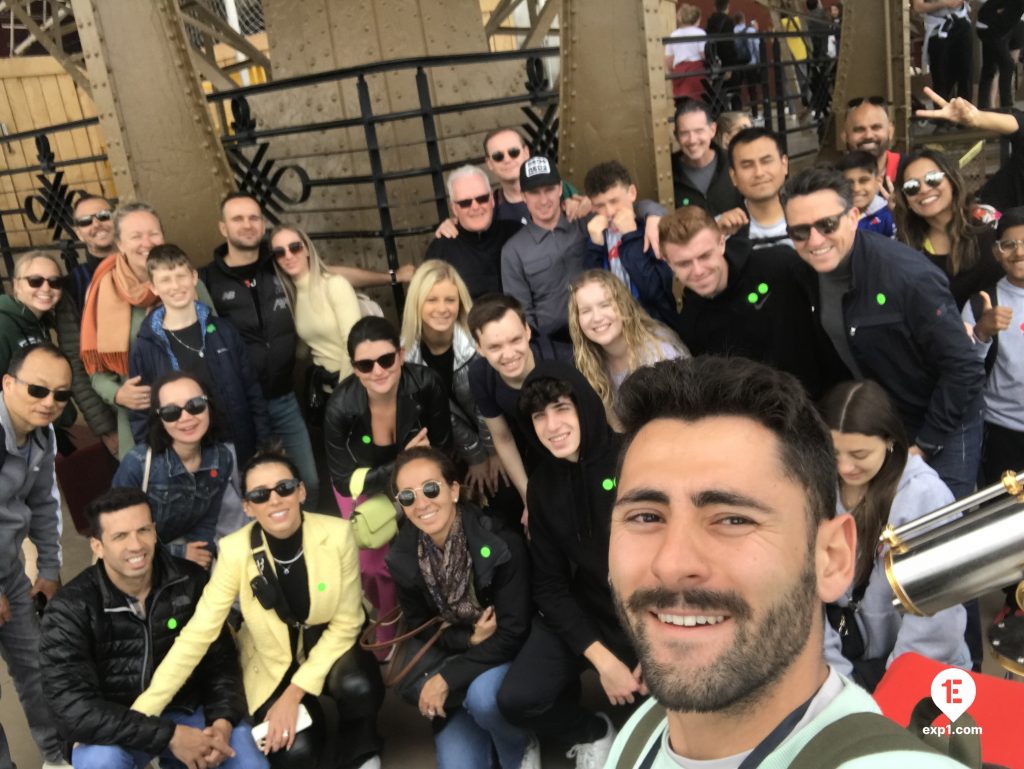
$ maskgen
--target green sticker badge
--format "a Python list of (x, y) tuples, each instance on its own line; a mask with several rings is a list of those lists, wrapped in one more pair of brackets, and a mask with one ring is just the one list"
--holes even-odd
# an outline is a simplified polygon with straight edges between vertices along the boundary
[(166, 625), (168, 629), (173, 631), (177, 628), (178, 624), (176, 619), (172, 617), (168, 619)]
[(767, 283), (762, 282), (757, 286), (757, 291), (762, 295), (768, 294), (769, 287)]
[(602, 488), (606, 491), (612, 491), (616, 487), (616, 483), (615, 479), (611, 478), (605, 478), (602, 482)]
[(208, 323), (206, 327), (206, 332), (208, 333), (212, 333), (216, 330), (216, 326), (212, 323)]
[(490, 558), (492, 550), (486, 545), (480, 549), (480, 553), (483, 558)]
[(747, 296), (748, 303), (752, 304), (756, 304), (759, 299), (758, 294), (754, 292), (750, 292)]
[(875, 298), (878, 305), (883, 307), (886, 303), (887, 299), (884, 293), (878, 293)]
[(369, 445), (372, 441), (372, 439), (370, 435), (363, 435), (361, 439), (363, 444)]
[(319, 592), (324, 592), (326, 589), (326, 584), (323, 582), (319, 582), (317, 586), (318, 593)]

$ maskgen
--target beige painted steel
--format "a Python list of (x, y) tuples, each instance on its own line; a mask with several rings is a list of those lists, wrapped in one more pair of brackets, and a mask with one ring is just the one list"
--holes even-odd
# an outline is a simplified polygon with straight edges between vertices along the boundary
[(599, 162), (616, 159), (629, 169), (641, 196), (659, 200), (666, 207), (672, 208), (671, 143), (669, 86), (665, 79), (663, 38), (671, 33), (659, 0), (638, 0), (630, 2), (563, 0), (561, 13), (560, 170), (563, 176), (581, 183), (588, 169)]
[(220, 239), (217, 229), (219, 199), (230, 189), (230, 171), (208, 112), (175, 0), (74, 0), (73, 5), (92, 89), (113, 174), (121, 200), (140, 199), (151, 203), (160, 213), (167, 240), (181, 245), (197, 264), (208, 262), (211, 249)]

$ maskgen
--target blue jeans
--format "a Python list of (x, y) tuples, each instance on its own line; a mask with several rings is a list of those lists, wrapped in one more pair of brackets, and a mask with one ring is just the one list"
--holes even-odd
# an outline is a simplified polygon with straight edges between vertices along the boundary
[(462, 769), (466, 767), (491, 767), (492, 746), (497, 753), (501, 769), (519, 769), (530, 739), (527, 732), (510, 724), (501, 714), (496, 704), (497, 693), (511, 664), (507, 663), (488, 670), (477, 677), (469, 686), (463, 704), (450, 713), (445, 726), (435, 737), (438, 769)]
[[(80, 744), (73, 748), (72, 761), (73, 769), (141, 769), (155, 757), (140, 751), (129, 750), (113, 745), (100, 745)], [(234, 758), (230, 758), (220, 765), (224, 769), (266, 769), (269, 765), (266, 757), (260, 752), (251, 736), (251, 725), (243, 721), (236, 726), (231, 734), (230, 745), (236, 754)], [(202, 729), (206, 726), (204, 711), (200, 708), (191, 713), (178, 710), (166, 710), (161, 716), (177, 724)], [(163, 769), (183, 767), (168, 748), (160, 756)]]
[(983, 428), (983, 411), (979, 409), (972, 409), (965, 415), (964, 422), (959, 429), (945, 438), (942, 451), (927, 462), (947, 485), (956, 499), (960, 499), (972, 493), (976, 486), (981, 455)]
[(317, 508), (319, 497), (319, 481), (315, 458), (307, 427), (303, 419), (297, 399), (293, 393), (269, 399), (267, 402), (272, 434), (281, 441), (286, 454), (297, 466), (306, 489), (308, 505), (311, 509)]

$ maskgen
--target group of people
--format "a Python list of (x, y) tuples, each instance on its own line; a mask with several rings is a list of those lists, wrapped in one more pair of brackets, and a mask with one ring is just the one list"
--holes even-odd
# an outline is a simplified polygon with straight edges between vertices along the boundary
[[(416, 673), (395, 686), (433, 727), (439, 767), (539, 767), (539, 741), (563, 748), (579, 767), (598, 769), (636, 743), (581, 702), (580, 673), (595, 669), (610, 711), (635, 706), (649, 690), (670, 712), (641, 741), (635, 766), (727, 757), (756, 747), (787, 712), (790, 731), (815, 724), (871, 706), (849, 678), (870, 690), (895, 658), (910, 650), (965, 669), (981, 661), (977, 609), (958, 606), (926, 619), (897, 613), (876, 544), (884, 525), (906, 523), (1024, 464), (1019, 322), (1024, 312), (1024, 183), (1021, 113), (990, 113), (932, 93), (938, 109), (922, 115), (1008, 134), (1017, 151), (971, 202), (955, 161), (928, 150), (897, 156), (885, 100), (866, 98), (849, 103), (843, 133), (849, 152), (835, 168), (814, 167), (791, 176), (779, 137), (753, 125), (716, 145), (717, 126), (704, 102), (684, 99), (676, 112), (676, 211), (640, 199), (627, 169), (612, 159), (588, 170), (580, 193), (513, 128), (494, 130), (483, 140), (487, 169), (464, 165), (447, 178), (452, 218), (441, 223), (422, 263), (385, 273), (329, 265), (300, 227), (282, 224), (269, 234), (257, 200), (235, 192), (221, 203), (222, 244), (203, 270), (164, 237), (158, 213), (146, 205), (86, 197), (74, 205), (75, 225), (89, 256), (69, 275), (44, 251), (22, 255), (0, 310), (0, 352), (4, 352), (0, 513), (8, 564), (0, 581), (0, 645), (46, 765), (138, 767), (157, 755), (194, 767), (312, 767), (327, 753), (338, 767), (378, 768), (384, 743), (375, 723), (385, 690), (377, 658), (359, 642), (369, 623), (364, 597), (379, 618), (400, 609), (422, 653)], [(60, 510), (53, 463), (75, 415), (71, 401), (120, 462), (112, 487), (86, 508), (94, 565), (60, 587)], [(410, 284), (399, 328), (357, 290), (399, 281)], [(760, 697), (771, 706), (731, 738), (715, 714)], [(313, 365), (298, 402), (295, 375), (297, 341), (310, 347)], [(26, 535), (38, 548), (39, 579), (30, 585), (19, 556)], [(322, 494), (310, 426), (322, 438), (331, 494)], [(625, 732), (648, 727), (652, 705), (644, 705)]]

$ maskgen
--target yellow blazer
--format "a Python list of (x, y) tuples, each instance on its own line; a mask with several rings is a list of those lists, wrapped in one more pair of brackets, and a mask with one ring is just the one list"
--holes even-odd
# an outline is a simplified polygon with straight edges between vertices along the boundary
[[(162, 713), (221, 631), (232, 604), (238, 597), (244, 621), (238, 636), (243, 682), (250, 713), (262, 706), (282, 681), (292, 661), (289, 631), (273, 609), (264, 609), (252, 592), (250, 581), (259, 574), (250, 550), (251, 523), (221, 540), (216, 565), (193, 615), (155, 672), (148, 688), (134, 701), (132, 709), (151, 716)], [(305, 512), (303, 527), (303, 549), (309, 581), (310, 609), (307, 624), (330, 624), (289, 681), (312, 695), (320, 695), (326, 677), (334, 663), (355, 644), (364, 621), (357, 549), (348, 520)], [(266, 559), (271, 565), (277, 571), (272, 558)]]

